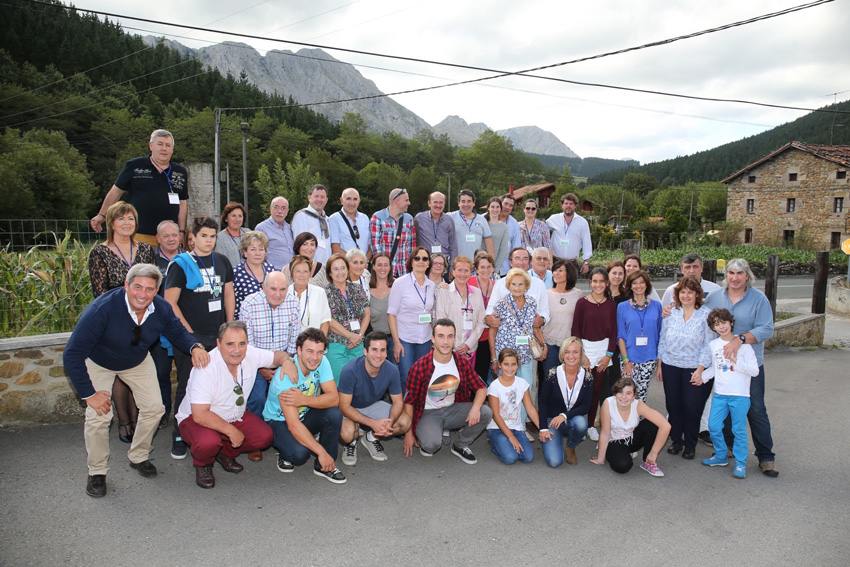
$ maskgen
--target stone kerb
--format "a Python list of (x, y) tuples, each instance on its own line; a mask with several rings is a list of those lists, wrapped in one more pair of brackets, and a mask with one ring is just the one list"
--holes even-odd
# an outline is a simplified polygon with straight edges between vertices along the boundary
[(62, 354), (71, 333), (54, 334), (20, 338), (0, 339), (0, 427), (75, 422), (84, 419), (84, 403), (80, 400), (67, 377), (62, 361)]
[(840, 315), (850, 316), (850, 289), (842, 284), (846, 280), (846, 276), (841, 276), (830, 279), (829, 283), (826, 307), (828, 312)]

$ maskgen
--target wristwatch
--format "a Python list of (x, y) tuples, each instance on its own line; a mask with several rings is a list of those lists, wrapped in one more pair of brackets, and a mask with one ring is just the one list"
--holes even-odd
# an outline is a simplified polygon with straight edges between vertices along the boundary
[(746, 344), (746, 335), (742, 333), (743, 334), (738, 335), (738, 337), (742, 342), (742, 344)]
[(203, 344), (199, 342), (194, 344), (193, 344), (191, 348), (190, 349), (190, 354), (196, 348), (200, 348), (203, 350), (205, 350), (205, 348)]

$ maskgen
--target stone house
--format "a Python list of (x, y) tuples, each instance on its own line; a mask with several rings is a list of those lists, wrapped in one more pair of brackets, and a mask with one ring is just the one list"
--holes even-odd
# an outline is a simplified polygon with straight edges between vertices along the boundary
[(850, 187), (847, 173), (850, 168), (850, 146), (831, 146), (791, 142), (721, 181), (728, 185), (727, 208), (727, 220), (741, 223), (744, 227), (742, 242), (763, 245), (791, 245), (797, 239), (804, 239), (822, 249), (840, 248), (842, 241), (850, 237), (850, 224), (846, 207), (850, 205)]

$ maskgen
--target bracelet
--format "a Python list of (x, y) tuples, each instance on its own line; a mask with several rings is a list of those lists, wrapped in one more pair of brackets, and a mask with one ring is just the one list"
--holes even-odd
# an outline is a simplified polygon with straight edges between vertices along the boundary
[(622, 361), (623, 359), (624, 364), (630, 362), (630, 359), (627, 357), (621, 357)]
[(605, 351), (607, 352), (605, 354), (610, 357), (613, 357), (613, 352), (609, 351)]

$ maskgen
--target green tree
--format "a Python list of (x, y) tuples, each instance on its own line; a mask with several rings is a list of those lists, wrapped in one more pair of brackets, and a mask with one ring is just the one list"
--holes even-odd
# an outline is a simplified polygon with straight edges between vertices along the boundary
[(296, 154), (295, 159), (284, 167), (280, 159), (277, 160), (271, 172), (264, 164), (258, 172), (258, 180), (253, 184), (262, 196), (262, 208), (267, 211), (273, 198), (283, 196), (288, 200), (291, 213), (297, 211), (307, 206), (307, 189), (313, 185), (319, 182), (319, 174), (311, 171), (311, 166), (303, 161), (300, 154)]
[(676, 233), (684, 232), (687, 228), (688, 224), (688, 220), (679, 208), (674, 206), (672, 206), (667, 208), (664, 219), (671, 232)]
[(456, 161), (461, 185), (475, 191), (477, 195), (477, 200), (482, 202), (491, 196), (502, 193), (512, 184), (516, 184), (519, 177), (518, 173), (519, 153), (514, 147), (510, 140), (497, 134), (491, 130), (487, 130), (468, 148), (462, 148), (458, 150)]
[(718, 183), (703, 183), (699, 185), (699, 197), (696, 208), (697, 213), (702, 220), (712, 226), (717, 222), (726, 220), (727, 206), (727, 189), (725, 185)]
[(636, 192), (640, 196), (644, 196), (658, 187), (658, 180), (652, 175), (644, 173), (628, 173), (623, 179), (620, 185), (627, 190)]
[(370, 195), (375, 201), (376, 210), (387, 206), (388, 193), (394, 188), (404, 186), (407, 176), (400, 167), (387, 164), (383, 162), (377, 163), (372, 161), (357, 173), (357, 187), (361, 193)]

